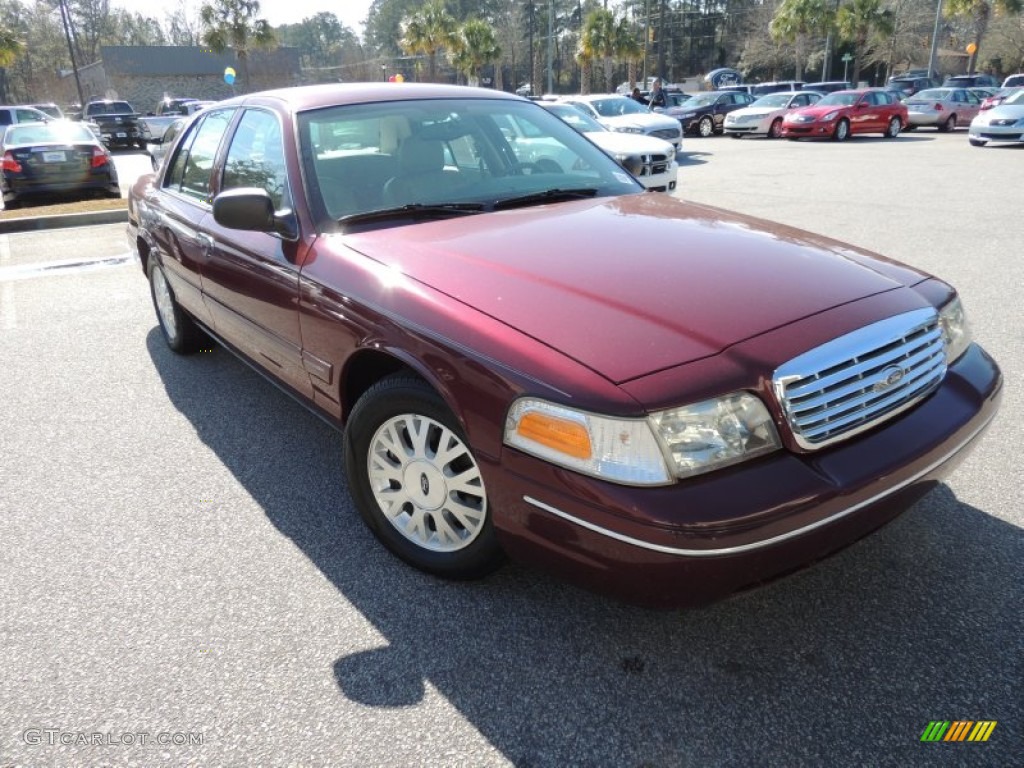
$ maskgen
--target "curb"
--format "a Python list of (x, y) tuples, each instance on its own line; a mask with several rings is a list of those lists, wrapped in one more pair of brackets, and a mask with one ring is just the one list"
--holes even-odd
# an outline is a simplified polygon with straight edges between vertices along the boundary
[(0, 219), (0, 234), (7, 234), (63, 228), (108, 224), (127, 223), (128, 219), (128, 212), (126, 208), (103, 211), (5, 219)]

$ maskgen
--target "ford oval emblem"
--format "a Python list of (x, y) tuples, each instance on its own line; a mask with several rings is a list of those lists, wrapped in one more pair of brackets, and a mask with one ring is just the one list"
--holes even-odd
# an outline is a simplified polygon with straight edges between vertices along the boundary
[(890, 366), (882, 371), (882, 378), (873, 385), (872, 389), (877, 392), (883, 391), (897, 385), (903, 379), (906, 372), (901, 368), (897, 366)]

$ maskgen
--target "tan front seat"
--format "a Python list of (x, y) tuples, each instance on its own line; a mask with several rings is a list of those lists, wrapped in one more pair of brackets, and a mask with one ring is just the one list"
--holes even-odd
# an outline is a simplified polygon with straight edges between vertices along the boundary
[(438, 140), (426, 140), (415, 137), (409, 137), (401, 144), (398, 154), (398, 173), (384, 185), (384, 201), (389, 205), (404, 205), (414, 203), (446, 202), (448, 194), (460, 186), (457, 173), (444, 171), (444, 144)]

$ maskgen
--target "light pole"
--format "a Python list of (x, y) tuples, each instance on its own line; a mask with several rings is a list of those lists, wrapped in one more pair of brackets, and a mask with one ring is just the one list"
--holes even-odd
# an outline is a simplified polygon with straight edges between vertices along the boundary
[(937, 43), (939, 32), (941, 19), (942, 5), (942, 0), (937, 0), (936, 13), (928, 67), (928, 77), (934, 77), (936, 72), (935, 66), (937, 51)]
[(383, 81), (387, 83), (387, 64), (381, 64), (382, 76)]

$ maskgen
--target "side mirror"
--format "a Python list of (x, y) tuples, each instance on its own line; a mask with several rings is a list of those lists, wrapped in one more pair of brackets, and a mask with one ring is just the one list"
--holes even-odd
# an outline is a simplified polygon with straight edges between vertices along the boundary
[(222, 192), (213, 199), (213, 217), (218, 224), (230, 229), (257, 231), (278, 234), (287, 239), (295, 239), (297, 235), (297, 226), (295, 214), (290, 210), (285, 210), (280, 213), (275, 211), (273, 202), (266, 190), (259, 188), (238, 188)]

